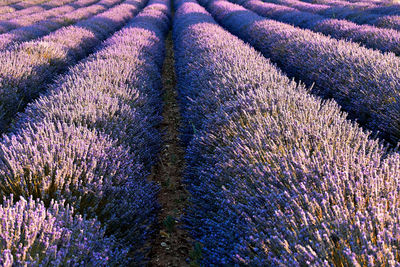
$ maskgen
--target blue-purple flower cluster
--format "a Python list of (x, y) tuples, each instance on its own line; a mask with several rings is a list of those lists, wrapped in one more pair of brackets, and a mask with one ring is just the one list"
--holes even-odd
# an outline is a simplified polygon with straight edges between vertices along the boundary
[(119, 29), (128, 21), (134, 17), (147, 0), (127, 0), (122, 3), (86, 20), (80, 21), (74, 25), (62, 28), (40, 39), (20, 44), (9, 50), (0, 51), (0, 132), (4, 132), (10, 121), (15, 115), (19, 111), (28, 103), (42, 92), (55, 76), (87, 55), (97, 46), (114, 32)]
[[(203, 266), (367, 266), (398, 265), (400, 217), (400, 157), (398, 153), (391, 154), (377, 141), (372, 140), (356, 124), (346, 120), (346, 116), (333, 101), (324, 101), (310, 94), (307, 89), (291, 81), (259, 53), (237, 38), (222, 29), (202, 7), (192, 0), (182, 0), (177, 3), (173, 30), (175, 43), (176, 67), (183, 121), (187, 129), (191, 129), (192, 137), (187, 136), (187, 163), (185, 178), (191, 196), (186, 218), (187, 226), (193, 235), (202, 244)], [(250, 12), (240, 12), (236, 14), (231, 12), (223, 21), (244, 25), (242, 32), (247, 30), (244, 18), (253, 18)], [(219, 1), (212, 10), (220, 16), (228, 8), (218, 9)]]
[[(250, 0), (252, 1), (247, 1), (242, 5), (246, 8), (262, 16), (303, 28), (309, 29), (315, 32), (320, 32), (324, 34), (329, 35), (334, 38), (348, 40), (359, 43), (369, 48), (380, 50), (383, 52), (392, 52), (400, 56), (400, 32), (392, 29), (383, 29), (368, 25), (358, 25), (352, 22), (346, 20), (332, 19), (328, 19), (322, 16), (308, 12), (300, 11), (294, 8), (269, 3), (265, 3), (259, 0)], [(241, 1), (230, 1), (240, 4)]]
[(400, 97), (399, 93), (400, 83), (400, 59), (391, 53), (383, 54), (378, 51), (362, 47), (355, 43), (342, 40), (337, 40), (324, 35), (273, 20), (266, 19), (238, 5), (225, 1), (210, 1), (209, 5), (206, 0), (202, 3), (207, 5), (213, 15), (224, 27), (252, 45), (275, 63), (290, 76), (296, 77), (308, 85), (314, 85), (313, 91), (326, 98), (334, 98), (349, 115), (353, 119), (357, 119), (358, 122), (395, 145), (400, 141)]
[(0, 260), (0, 265), (4, 267), (22, 266), (119, 266), (127, 264), (126, 258), (127, 250), (118, 248), (113, 237), (106, 237), (104, 229), (96, 219), (88, 219), (79, 215), (74, 215), (74, 209), (62, 202), (53, 201), (47, 205), (38, 200), (34, 201), (32, 197), (27, 200), (21, 197), (15, 204), (13, 197), (9, 198), (4, 198), (3, 203), (0, 207), (0, 244), (1, 251)]
[[(3, 204), (0, 208), (0, 219), (8, 226), (0, 237), (0, 250), (4, 252), (0, 261), (5, 264), (10, 262), (36, 265), (81, 266), (125, 266), (129, 259), (133, 265), (142, 265), (147, 248), (145, 244), (152, 230), (158, 208), (156, 197), (158, 187), (146, 179), (161, 145), (161, 137), (157, 128), (161, 121), (162, 98), (161, 93), (161, 69), (164, 57), (164, 40), (170, 25), (170, 7), (167, 0), (150, 0), (148, 5), (126, 26), (102, 44), (97, 52), (69, 70), (67, 74), (59, 78), (56, 83), (49, 87), (48, 92), (29, 105), (12, 126), (11, 133), (5, 135), (0, 143), (0, 195), (31, 198), (28, 205), (23, 199), (15, 204)], [(12, 221), (19, 214), (44, 214), (35, 221), (22, 220), (16, 227)], [(130, 17), (126, 14), (131, 12), (130, 5), (126, 4), (115, 16)], [(15, 210), (16, 215), (8, 219), (1, 215), (1, 209)], [(44, 232), (45, 236), (23, 236), (31, 231)], [(55, 226), (45, 226), (49, 219)], [(6, 229), (12, 229), (13, 234), (8, 235)], [(24, 251), (25, 255), (20, 255), (19, 251)], [(41, 199), (36, 202), (31, 199)]]

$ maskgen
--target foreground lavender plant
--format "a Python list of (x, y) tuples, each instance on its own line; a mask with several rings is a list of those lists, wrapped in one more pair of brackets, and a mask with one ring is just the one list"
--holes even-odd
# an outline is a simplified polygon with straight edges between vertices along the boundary
[(4, 131), (8, 123), (18, 110), (22, 108), (39, 94), (54, 75), (62, 71), (86, 55), (112, 33), (123, 26), (128, 20), (134, 17), (144, 3), (144, 0), (138, 2), (134, 0), (127, 0), (121, 4), (103, 13), (97, 15), (87, 20), (81, 21), (75, 25), (63, 28), (39, 40), (22, 44), (9, 51), (0, 51), (0, 130)]
[(18, 266), (104, 266), (118, 265), (126, 263), (127, 250), (123, 250), (117, 249), (113, 240), (104, 236), (105, 232), (98, 221), (93, 219), (89, 220), (79, 215), (74, 215), (74, 209), (62, 202), (52, 201), (47, 209), (42, 201), (34, 201), (32, 197), (27, 200), (22, 198), (14, 204), (13, 195), (9, 198), (4, 198), (3, 203), (0, 207), (0, 250), (2, 253), (0, 256), (0, 264), (5, 267)]
[(400, 154), (387, 155), (387, 151), (374, 141), (355, 124), (346, 120), (346, 116), (333, 101), (323, 101), (308, 94), (307, 90), (291, 81), (253, 49), (219, 27), (205, 10), (193, 1), (181, 1), (175, 14), (174, 35), (177, 65), (178, 89), (181, 97), (182, 113), (185, 125), (193, 129), (193, 135), (187, 149), (186, 181), (192, 196), (186, 219), (188, 227), (196, 239), (202, 243), (203, 265), (208, 266), (338, 266), (383, 265), (394, 266), (399, 264), (398, 252), (399, 248), (398, 230), (400, 225), (399, 200)]
[(164, 56), (164, 40), (169, 27), (170, 8), (167, 1), (152, 0), (147, 7), (134, 18), (128, 25), (108, 39), (96, 53), (70, 70), (68, 74), (60, 78), (57, 83), (50, 87), (50, 91), (31, 104), (14, 125), (12, 134), (4, 137), (0, 146), (2, 164), (0, 164), (0, 193), (37, 197), (43, 199), (46, 204), (53, 199), (61, 199), (72, 205), (79, 212), (91, 217), (95, 216), (107, 226), (107, 234), (115, 237), (118, 245), (130, 249), (134, 265), (143, 264), (143, 253), (147, 249), (143, 246), (152, 231), (152, 227), (156, 219), (157, 201), (156, 202), (157, 186), (146, 180), (160, 148), (161, 138), (157, 128), (161, 121), (161, 68)]
[(315, 83), (314, 92), (328, 98), (334, 98), (351, 117), (360, 123), (394, 144), (398, 143), (400, 136), (400, 100), (399, 96), (400, 80), (400, 73), (396, 70), (400, 69), (400, 59), (393, 54), (383, 54), (377, 51), (361, 47), (355, 43), (332, 39), (324, 35), (307, 30), (303, 30), (284, 23), (266, 19), (240, 6), (224, 1), (211, 2), (208, 6), (217, 20), (231, 31), (250, 43), (267, 57), (278, 64), (288, 75), (297, 77), (310, 86)]

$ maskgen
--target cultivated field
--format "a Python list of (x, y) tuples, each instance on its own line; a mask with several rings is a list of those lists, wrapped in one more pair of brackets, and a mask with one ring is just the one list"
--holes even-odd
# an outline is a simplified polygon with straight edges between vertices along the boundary
[(165, 0), (0, 0), (0, 200), (0, 266), (400, 266), (400, 3), (379, 0)]

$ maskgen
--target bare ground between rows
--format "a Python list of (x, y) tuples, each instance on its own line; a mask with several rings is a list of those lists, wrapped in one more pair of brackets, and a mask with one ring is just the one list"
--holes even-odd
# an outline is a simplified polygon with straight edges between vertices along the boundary
[(158, 216), (158, 226), (151, 244), (152, 248), (149, 254), (149, 266), (194, 266), (193, 261), (190, 265), (190, 255), (193, 242), (186, 230), (182, 229), (181, 219), (188, 202), (188, 194), (182, 182), (182, 175), (185, 164), (184, 155), (184, 151), (179, 139), (180, 117), (179, 107), (177, 102), (176, 81), (174, 66), (174, 58), (172, 36), (170, 31), (166, 40), (166, 57), (163, 68), (162, 76), (163, 82), (164, 98), (163, 121), (161, 127), (163, 134), (163, 145), (158, 162), (153, 169), (150, 178), (150, 179), (160, 185), (160, 191), (158, 196), (158, 200), (161, 206), (160, 212)]

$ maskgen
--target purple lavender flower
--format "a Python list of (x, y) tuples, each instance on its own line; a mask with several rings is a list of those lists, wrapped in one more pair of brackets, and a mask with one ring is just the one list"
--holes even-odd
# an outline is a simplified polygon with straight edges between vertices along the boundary
[(42, 201), (36, 200), (31, 197), (27, 200), (21, 197), (19, 201), (14, 202), (13, 195), (9, 198), (4, 198), (3, 203), (0, 207), (0, 250), (2, 253), (0, 256), (0, 265), (7, 267), (15, 266), (64, 265), (72, 266), (91, 265), (106, 266), (126, 264), (127, 254), (127, 250), (117, 248), (115, 241), (111, 238), (105, 237), (105, 230), (97, 220), (93, 219), (89, 220), (79, 215), (74, 215), (75, 212), (73, 208), (63, 202), (51, 201), (50, 205), (45, 205)]

